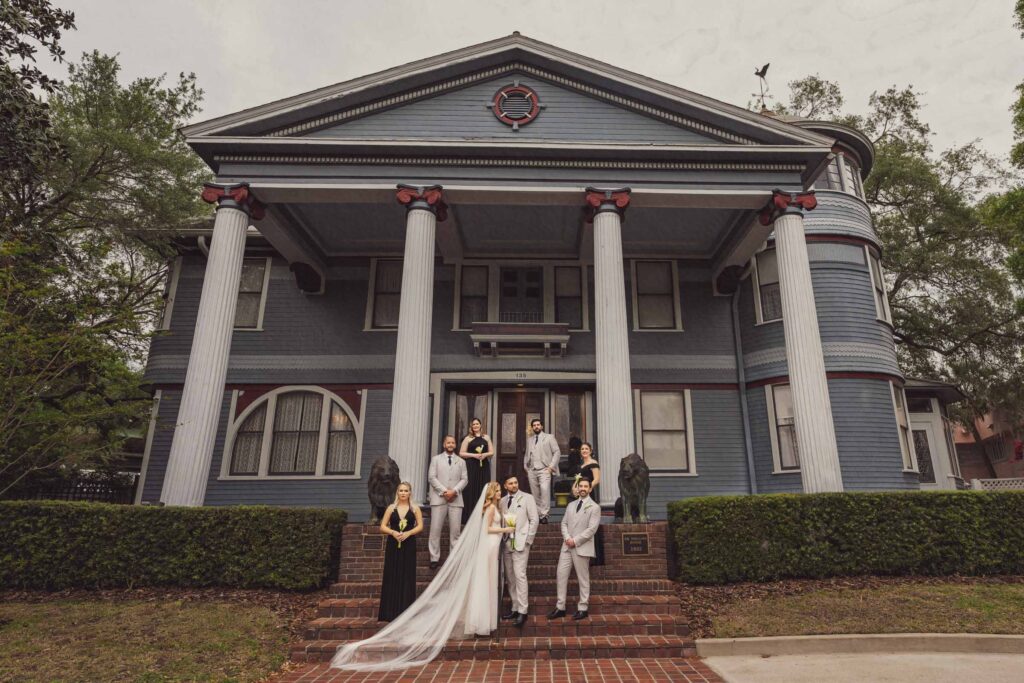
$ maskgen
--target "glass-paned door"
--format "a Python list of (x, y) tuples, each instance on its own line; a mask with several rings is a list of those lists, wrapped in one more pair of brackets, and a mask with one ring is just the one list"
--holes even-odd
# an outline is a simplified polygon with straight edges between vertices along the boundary
[(497, 414), (498, 433), (496, 438), (492, 435), (497, 451), (497, 479), (500, 483), (508, 476), (517, 475), (521, 489), (528, 491), (529, 485), (523, 463), (530, 422), (535, 418), (543, 419), (545, 391), (524, 390), (522, 391), (497, 391), (497, 398), (498, 409)]
[(504, 322), (519, 322), (538, 323), (544, 321), (543, 286), (543, 269), (539, 267), (501, 267), (500, 275), (499, 321)]
[(921, 484), (936, 484), (936, 474), (932, 459), (932, 449), (930, 444), (928, 431), (924, 429), (913, 429), (912, 432)]

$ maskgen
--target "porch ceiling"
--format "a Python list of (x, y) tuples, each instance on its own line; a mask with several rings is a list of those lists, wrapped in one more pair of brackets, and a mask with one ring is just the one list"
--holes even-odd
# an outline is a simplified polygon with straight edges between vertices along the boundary
[[(439, 245), (444, 257), (558, 257), (590, 259), (589, 227), (584, 218), (583, 207), (574, 205), (484, 204), (460, 203), (450, 208), (448, 221), (439, 225)], [(297, 239), (314, 247), (322, 261), (329, 262), (357, 255), (399, 255), (404, 251), (405, 209), (396, 203), (299, 203), (276, 206), (284, 218), (284, 233), (297, 233)], [(625, 256), (671, 256), (681, 258), (713, 259), (748, 224), (753, 212), (742, 208), (681, 208), (635, 207), (628, 210), (623, 228), (623, 250)]]

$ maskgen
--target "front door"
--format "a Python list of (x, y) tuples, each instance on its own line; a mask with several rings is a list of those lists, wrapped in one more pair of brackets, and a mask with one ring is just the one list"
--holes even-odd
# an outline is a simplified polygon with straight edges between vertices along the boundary
[(529, 491), (529, 485), (523, 463), (530, 423), (534, 418), (543, 419), (545, 391), (524, 390), (520, 391), (498, 391), (497, 438), (496, 442), (497, 456), (497, 482), (503, 482), (506, 477), (516, 475), (522, 490)]

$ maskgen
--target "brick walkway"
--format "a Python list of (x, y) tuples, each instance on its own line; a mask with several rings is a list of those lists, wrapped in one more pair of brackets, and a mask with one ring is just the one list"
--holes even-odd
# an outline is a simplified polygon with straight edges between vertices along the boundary
[(308, 665), (275, 679), (275, 683), (475, 683), (637, 683), (657, 682), (688, 683), (721, 683), (722, 679), (697, 658), (651, 659), (624, 658), (613, 659), (545, 661), (541, 660), (499, 661), (474, 660), (434, 662), (426, 666), (388, 673), (374, 672), (367, 673), (332, 670), (326, 664)]

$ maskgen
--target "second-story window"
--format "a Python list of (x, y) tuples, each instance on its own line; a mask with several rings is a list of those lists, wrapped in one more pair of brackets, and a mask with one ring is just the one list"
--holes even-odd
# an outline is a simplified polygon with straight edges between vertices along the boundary
[(269, 272), (270, 258), (247, 258), (243, 260), (235, 314), (234, 329), (262, 330), (263, 314), (266, 298), (266, 289)]
[(782, 319), (781, 293), (779, 279), (777, 261), (777, 253), (775, 249), (768, 249), (759, 253), (755, 257), (755, 265), (753, 281), (755, 288), (755, 315), (757, 324)]
[(554, 268), (555, 282), (555, 321), (559, 323), (568, 323), (571, 329), (583, 328), (583, 311), (581, 279), (581, 271), (580, 267), (565, 266)]
[(387, 259), (380, 259), (375, 262), (373, 282), (371, 324), (372, 329), (394, 329), (398, 327), (399, 311), (403, 261), (399, 260)]
[(656, 330), (679, 329), (678, 287), (674, 261), (641, 261), (633, 261), (634, 321), (635, 328), (641, 330)]
[(461, 271), (460, 320), (460, 328), (469, 328), (473, 322), (483, 322), (488, 320), (488, 286), (489, 270), (487, 266), (462, 266)]
[(892, 320), (879, 258), (869, 247), (865, 247), (867, 255), (867, 260), (869, 267), (877, 319), (887, 322), (891, 324)]

